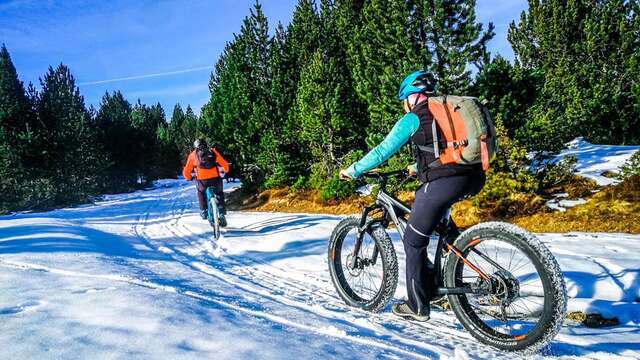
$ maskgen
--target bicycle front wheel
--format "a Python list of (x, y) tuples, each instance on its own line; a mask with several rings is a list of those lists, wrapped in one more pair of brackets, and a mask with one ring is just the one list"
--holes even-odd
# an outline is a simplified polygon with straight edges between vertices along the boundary
[(337, 225), (332, 234), (328, 249), (328, 263), (332, 281), (339, 295), (348, 305), (376, 312), (384, 308), (396, 290), (398, 278), (398, 267), (396, 254), (391, 240), (383, 227), (378, 225), (373, 227), (363, 235), (359, 248), (355, 252), (360, 218), (351, 217), (343, 220)]
[(215, 197), (216, 196), (211, 196), (209, 202), (209, 220), (213, 230), (214, 237), (217, 241), (220, 236), (220, 228), (219, 211)]
[(474, 293), (459, 295), (449, 295), (449, 301), (456, 316), (470, 333), (482, 342), (503, 350), (533, 352), (547, 345), (559, 331), (565, 316), (567, 299), (565, 283), (558, 264), (549, 250), (532, 234), (511, 224), (496, 222), (478, 224), (464, 232), (454, 243), (455, 250), (448, 255), (445, 267), (445, 287), (466, 287), (475, 289)]

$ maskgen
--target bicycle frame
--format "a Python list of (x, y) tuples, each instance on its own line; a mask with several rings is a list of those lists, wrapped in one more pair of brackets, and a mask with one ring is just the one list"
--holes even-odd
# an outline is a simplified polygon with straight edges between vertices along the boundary
[[(386, 228), (392, 223), (396, 226), (401, 239), (404, 238), (407, 224), (406, 216), (412, 212), (410, 206), (386, 191), (387, 177), (380, 176), (378, 179), (380, 182), (380, 189), (373, 205), (366, 207), (363, 211), (360, 222), (357, 236), (352, 254), (355, 258), (360, 249), (365, 232), (369, 231), (374, 224), (379, 224)], [(429, 266), (436, 271), (436, 276), (439, 286), (437, 293), (438, 295), (478, 293), (482, 290), (469, 287), (447, 288), (443, 286), (441, 259), (444, 248), (458, 257), (484, 280), (490, 280), (490, 277), (479, 268), (464, 257), (461, 251), (445, 240), (451, 229), (455, 225), (451, 220), (451, 209), (447, 209), (442, 219), (434, 232), (439, 236), (433, 263), (430, 262)], [(375, 210), (383, 210), (383, 217), (369, 219), (369, 215)], [(374, 265), (377, 261), (378, 249), (376, 247), (370, 260)], [(472, 250), (484, 258), (487, 257), (473, 247)], [(500, 266), (491, 261), (500, 268)]]
[(214, 203), (217, 208), (217, 199), (213, 190), (213, 188), (209, 187), (206, 190), (207, 205), (208, 211), (208, 219), (212, 221), (213, 215), (213, 211), (212, 206), (210, 206), (212, 199)]

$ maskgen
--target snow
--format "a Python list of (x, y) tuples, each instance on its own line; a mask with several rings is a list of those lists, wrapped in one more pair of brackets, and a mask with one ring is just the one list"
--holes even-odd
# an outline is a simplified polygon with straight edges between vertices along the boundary
[(569, 156), (576, 156), (577, 160), (576, 172), (580, 175), (594, 180), (598, 185), (603, 186), (614, 184), (617, 180), (603, 176), (603, 173), (608, 172), (618, 173), (619, 169), (636, 151), (640, 150), (640, 146), (628, 146), (600, 145), (592, 144), (579, 137), (568, 143), (567, 148), (562, 151), (556, 156), (556, 160)]
[(553, 210), (557, 210), (563, 212), (569, 208), (573, 207), (587, 203), (587, 201), (581, 198), (572, 200), (567, 199), (563, 199), (569, 196), (567, 193), (561, 193), (557, 194), (554, 194), (554, 198), (546, 201), (545, 205)]
[[(168, 358), (265, 359), (296, 358), (373, 358), (510, 359), (519, 357), (480, 344), (465, 331), (452, 313), (436, 309), (428, 323), (414, 323), (395, 318), (388, 310), (373, 314), (349, 308), (339, 299), (330, 280), (326, 262), (326, 242), (340, 217), (325, 215), (237, 212), (228, 213), (229, 226), (217, 243), (211, 242), (210, 226), (198, 216), (194, 184), (178, 180), (162, 180), (152, 190), (108, 196), (95, 204), (53, 211), (0, 217), (0, 359)], [(620, 318), (621, 326), (593, 330), (567, 321), (548, 351), (532, 358), (640, 359), (640, 260), (640, 236), (623, 234), (566, 233), (538, 235), (557, 258), (567, 283), (570, 311), (596, 312)], [(390, 231), (401, 265), (400, 274), (404, 274), (404, 253), (397, 231)], [(396, 300), (405, 296), (404, 276), (400, 276)]]

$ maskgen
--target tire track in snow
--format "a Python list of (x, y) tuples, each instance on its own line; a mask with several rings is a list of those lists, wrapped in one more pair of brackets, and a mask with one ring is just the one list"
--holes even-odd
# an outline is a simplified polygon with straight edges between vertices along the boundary
[[(322, 287), (286, 276), (286, 271), (269, 263), (255, 259), (226, 256), (219, 262), (223, 269), (219, 269), (204, 261), (184, 252), (172, 244), (154, 244), (154, 240), (146, 232), (146, 226), (149, 216), (148, 211), (136, 226), (135, 232), (151, 247), (157, 249), (171, 249), (171, 257), (176, 261), (197, 271), (234, 286), (243, 292), (260, 296), (280, 304), (288, 308), (294, 308), (307, 313), (311, 312), (317, 316), (349, 328), (359, 338), (371, 336), (379, 337), (368, 341), (380, 342), (380, 337), (384, 338), (386, 345), (399, 350), (398, 345), (436, 354), (452, 356), (452, 353), (442, 354), (460, 348), (471, 349), (474, 356), (499, 358), (501, 353), (494, 349), (480, 344), (465, 331), (451, 328), (453, 316), (441, 314), (440, 319), (434, 317), (429, 323), (419, 324), (397, 319), (388, 314), (373, 314), (357, 309), (350, 308), (336, 298), (332, 285), (329, 280), (306, 274), (305, 277), (327, 286)], [(200, 239), (207, 241), (202, 235), (193, 234), (180, 221), (186, 209), (186, 202), (180, 200), (180, 191), (174, 193), (170, 200), (171, 218), (161, 226), (187, 246), (195, 245), (189, 239)], [(167, 199), (161, 199), (148, 208), (154, 207)], [(429, 345), (435, 338), (440, 346)], [(502, 355), (508, 358), (514, 358), (516, 354)], [(401, 349), (414, 354), (411, 350)], [(394, 345), (386, 344), (390, 340)], [(411, 333), (411, 337), (407, 337), (407, 333)]]
[[(139, 279), (118, 274), (92, 274), (81, 272), (59, 269), (21, 262), (0, 260), (0, 266), (16, 269), (36, 271), (44, 272), (63, 276), (89, 278), (128, 283), (129, 284), (147, 288), (185, 296), (199, 300), (213, 303), (221, 307), (248, 315), (254, 317), (260, 318), (283, 325), (326, 336), (344, 339), (358, 344), (372, 346), (419, 359), (431, 359), (439, 353), (432, 353), (427, 356), (370, 339), (361, 337), (353, 336), (337, 331), (332, 331), (331, 328), (323, 330), (316, 327), (292, 321), (284, 317), (261, 311), (252, 310), (242, 306), (223, 301), (212, 296), (207, 295), (192, 291), (185, 291), (176, 287), (157, 284), (153, 282)], [(17, 311), (12, 312), (12, 314), (25, 310), (22, 307)]]
[[(236, 288), (243, 294), (254, 294), (261, 298), (265, 298), (289, 308), (297, 308), (302, 311), (308, 313), (308, 307), (304, 307), (305, 303), (293, 301), (286, 297), (274, 295), (271, 291), (268, 291), (261, 286), (256, 286), (252, 283), (247, 287), (247, 281), (237, 276), (217, 270), (212, 266), (193, 257), (189, 254), (185, 254), (174, 246), (165, 243), (162, 247), (169, 248), (176, 251), (170, 255), (175, 261), (193, 269), (198, 272), (217, 279)], [(140, 217), (141, 221), (137, 226), (135, 233), (152, 248), (159, 248), (148, 235), (146, 232), (146, 223), (149, 217), (147, 212)], [(171, 227), (164, 223), (163, 227), (177, 238), (182, 240), (186, 245), (192, 245), (191, 242), (185, 240), (185, 234), (181, 234), (176, 227)], [(431, 357), (439, 355), (442, 350), (435, 352), (430, 351), (425, 344), (416, 344), (419, 350), (430, 353)], [(177, 195), (174, 195), (171, 200), (172, 214), (177, 215), (175, 208)], [(415, 346), (413, 350), (408, 350), (402, 349), (402, 352), (407, 352), (415, 356)], [(393, 346), (385, 344), (385, 348), (401, 350), (397, 346)], [(156, 204), (150, 204), (149, 209), (157, 207), (162, 200), (158, 200)], [(305, 287), (301, 286), (299, 291), (308, 291), (308, 286)], [(234, 267), (238, 267), (240, 262), (233, 262)], [(167, 221), (171, 224), (176, 224), (178, 221)], [(190, 290), (190, 294), (197, 294), (199, 293)], [(376, 338), (368, 341), (379, 342)], [(340, 320), (333, 318), (327, 319), (323, 316), (326, 320)], [(327, 335), (325, 331), (316, 332)], [(361, 331), (354, 331), (359, 335), (363, 332)], [(254, 299), (248, 299), (250, 304)], [(227, 256), (224, 260), (230, 260)], [(246, 296), (240, 295), (243, 297), (247, 300)], [(186, 234), (191, 237), (193, 234)]]
[[(223, 262), (229, 263), (233, 266), (220, 271), (208, 265), (198, 267), (211, 275), (215, 275), (222, 280), (229, 282), (235, 279), (224, 276), (231, 272), (242, 280), (250, 282), (252, 286), (244, 290), (253, 291), (258, 287), (268, 291), (261, 291), (261, 295), (278, 299), (286, 298), (283, 302), (291, 306), (300, 307), (300, 303), (313, 306), (317, 315), (327, 316), (339, 321), (346, 321), (352, 326), (365, 327), (368, 331), (389, 332), (389, 327), (401, 330), (402, 334), (394, 339), (402, 342), (415, 342), (403, 336), (405, 332), (410, 332), (414, 335), (421, 334), (419, 340), (421, 345), (433, 339), (434, 331), (440, 339), (446, 338), (453, 343), (453, 347), (469, 346), (471, 341), (473, 347), (494, 353), (491, 357), (496, 357), (496, 349), (480, 344), (464, 330), (451, 329), (455, 317), (442, 313), (425, 323), (408, 322), (388, 313), (372, 313), (359, 309), (346, 306), (336, 295), (332, 284), (329, 280), (320, 278), (309, 274), (304, 274), (305, 278), (313, 279), (328, 286), (323, 288), (315, 286), (309, 283), (290, 278), (286, 270), (263, 261), (254, 258), (230, 256), (225, 256)], [(336, 318), (336, 311), (340, 312), (345, 318)], [(182, 236), (174, 230), (166, 228), (180, 238)], [(275, 270), (270, 272), (255, 266), (265, 267)], [(510, 354), (507, 358), (518, 358), (514, 354)], [(426, 337), (420, 333), (429, 332)], [(293, 286), (297, 291), (290, 291)], [(370, 329), (371, 324), (377, 329)], [(279, 279), (287, 279), (290, 281), (283, 281)], [(361, 324), (366, 321), (366, 325)]]

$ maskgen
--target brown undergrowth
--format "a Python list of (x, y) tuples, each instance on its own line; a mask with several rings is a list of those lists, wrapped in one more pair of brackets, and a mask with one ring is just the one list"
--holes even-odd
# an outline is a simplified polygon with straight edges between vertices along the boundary
[[(544, 200), (541, 196), (514, 193), (507, 199), (502, 199), (494, 204), (485, 204), (478, 206), (472, 199), (462, 201), (454, 205), (452, 215), (455, 221), (460, 227), (465, 228), (483, 221), (499, 220), (514, 223), (534, 232), (567, 232), (571, 231), (640, 233), (640, 177), (636, 176), (628, 179), (617, 185), (608, 187), (594, 194), (595, 185), (587, 180), (579, 180), (563, 188), (553, 190), (568, 192), (570, 198), (584, 197), (588, 199), (587, 203), (570, 208), (563, 212), (553, 211), (544, 206)], [(346, 200), (322, 202), (318, 191), (309, 190), (297, 192), (291, 192), (287, 188), (267, 190), (259, 194), (231, 194), (229, 209), (274, 212), (305, 213), (316, 213), (342, 215), (356, 214), (373, 201), (373, 197), (354, 197)], [(397, 197), (409, 203), (413, 201), (413, 192), (400, 192)]]
[(585, 204), (568, 209), (564, 212), (554, 212), (540, 213), (527, 217), (516, 219), (515, 223), (535, 232), (565, 232), (572, 231), (640, 233), (640, 176), (634, 176), (614, 186), (610, 186), (591, 196)]

